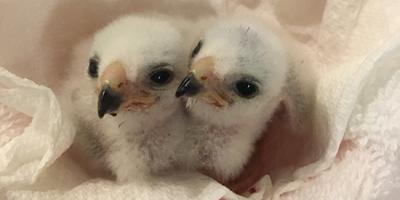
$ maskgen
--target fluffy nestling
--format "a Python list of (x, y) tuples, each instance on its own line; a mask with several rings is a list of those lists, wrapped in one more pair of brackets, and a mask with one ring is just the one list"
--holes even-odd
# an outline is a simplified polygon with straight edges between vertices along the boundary
[(267, 123), (280, 103), (284, 101), (287, 96), (286, 91), (286, 86), (291, 66), (290, 57), (285, 43), (281, 37), (280, 32), (252, 18), (248, 19), (232, 18), (219, 21), (207, 30), (197, 46), (193, 51), (189, 73), (179, 86), (176, 92), (177, 97), (184, 96), (190, 116), (190, 126), (185, 143), (189, 150), (187, 161), (199, 169), (206, 170), (223, 181), (227, 181), (236, 177), (247, 162), (253, 150), (254, 144), (263, 131)]
[(78, 131), (75, 143), (80, 149), (107, 165), (116, 176), (118, 181), (129, 181), (145, 178), (150, 174), (160, 172), (165, 169), (171, 168), (175, 161), (176, 145), (180, 143), (185, 129), (182, 104), (174, 95), (177, 87), (185, 75), (189, 61), (191, 48), (190, 43), (184, 33), (184, 25), (179, 24), (153, 17), (138, 17), (128, 16), (117, 20), (98, 32), (95, 36), (88, 66), (82, 67), (74, 67), (71, 71), (69, 80), (65, 85), (62, 94), (65, 109), (70, 111), (71, 117), (78, 127)]

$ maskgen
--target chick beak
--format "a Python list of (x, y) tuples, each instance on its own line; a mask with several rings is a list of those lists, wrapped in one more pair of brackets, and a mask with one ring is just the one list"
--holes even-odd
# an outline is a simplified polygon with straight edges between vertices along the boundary
[(186, 76), (177, 89), (175, 96), (178, 97), (180, 97), (184, 95), (189, 96), (189, 97), (192, 96), (196, 95), (200, 90), (202, 86), (198, 80), (195, 77), (193, 73), (191, 73), (187, 76)]
[(100, 92), (98, 99), (98, 114), (99, 118), (103, 118), (106, 113), (111, 113), (116, 110), (120, 107), (122, 101), (122, 97), (121, 94), (120, 94), (111, 88), (110, 85), (105, 85), (101, 91)]
[(199, 60), (195, 63), (192, 66), (191, 72), (184, 79), (179, 86), (176, 92), (176, 97), (180, 97), (184, 95), (191, 97), (200, 98), (208, 103), (213, 105), (217, 107), (224, 107), (228, 105), (232, 102), (230, 98), (222, 92), (217, 91), (219, 79), (214, 75), (214, 59), (211, 57), (206, 57)]
[(200, 98), (207, 102), (208, 103), (213, 105), (217, 107), (224, 107), (230, 104), (231, 102), (228, 96), (223, 94), (222, 92), (217, 92), (216, 88), (208, 87), (207, 88), (208, 84), (207, 83), (205, 87), (201, 82), (197, 80), (196, 76), (192, 73), (190, 73), (181, 83), (178, 88), (176, 92), (176, 97), (180, 97), (184, 95), (188, 97)]
[(100, 87), (99, 85), (100, 90), (98, 98), (98, 114), (99, 118), (103, 118), (105, 114), (114, 112), (120, 108), (123, 98), (123, 88), (126, 84), (127, 80), (126, 73), (123, 66), (120, 62), (114, 62), (107, 66), (102, 75), (99, 80), (100, 80)]

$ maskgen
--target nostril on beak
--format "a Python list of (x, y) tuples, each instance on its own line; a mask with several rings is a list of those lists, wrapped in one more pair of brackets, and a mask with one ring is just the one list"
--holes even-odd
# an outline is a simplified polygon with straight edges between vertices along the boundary
[(177, 89), (175, 96), (178, 97), (180, 97), (184, 95), (191, 96), (193, 96), (197, 94), (200, 90), (202, 86), (194, 76), (193, 74), (189, 74), (181, 83)]
[(98, 114), (99, 118), (103, 118), (106, 113), (110, 113), (118, 109), (121, 104), (122, 100), (122, 98), (120, 94), (112, 89), (109, 85), (105, 85), (107, 86), (104, 86), (99, 95), (98, 102)]

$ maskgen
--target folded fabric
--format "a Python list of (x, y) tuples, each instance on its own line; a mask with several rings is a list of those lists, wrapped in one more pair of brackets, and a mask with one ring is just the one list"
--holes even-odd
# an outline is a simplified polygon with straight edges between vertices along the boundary
[(39, 86), (28, 80), (19, 78), (11, 74), (4, 69), (0, 67), (0, 125), (1, 123), (0, 135), (2, 143), (0, 147), (0, 189), (20, 185), (29, 185), (34, 183), (41, 172), (53, 163), (71, 144), (75, 133), (73, 127), (63, 117), (57, 100), (51, 90), (43, 86)]

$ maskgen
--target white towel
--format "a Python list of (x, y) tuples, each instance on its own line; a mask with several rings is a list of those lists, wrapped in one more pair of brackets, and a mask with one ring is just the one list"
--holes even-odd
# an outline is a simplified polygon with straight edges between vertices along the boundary
[[(397, 13), (400, 8), (400, 2), (396, 0), (365, 1), (361, 0), (327, 0), (324, 4), (315, 0), (294, 1), (280, 0), (271, 5), (261, 1), (242, 1), (262, 17), (270, 17), (272, 11), (278, 15), (277, 19), (307, 47), (307, 54), (321, 71), (316, 93), (315, 135), (318, 152), (316, 161), (297, 170), (294, 176), (282, 177), (282, 182), (272, 185), (267, 175), (260, 183), (261, 190), (252, 195), (251, 199), (346, 199), (398, 199), (400, 184), (400, 152), (398, 148), (400, 141), (400, 18)], [(109, 181), (98, 179), (94, 180), (66, 154), (62, 154), (70, 144), (75, 131), (63, 117), (51, 89), (20, 78), (0, 69), (0, 192), (0, 199), (197, 199), (241, 199), (224, 187), (209, 179), (198, 174), (176, 175), (161, 178), (142, 185), (119, 185)], [(80, 55), (85, 52), (86, 44), (81, 42), (101, 26), (119, 14), (134, 11), (142, 11), (150, 8), (155, 4), (135, 2), (131, 4), (118, 1), (84, 1), (72, 0), (42, 1), (41, 4), (19, 0), (8, 2), (0, 2), (0, 64), (20, 76), (26, 77), (55, 89), (57, 80), (62, 77), (62, 67), (85, 62)], [(212, 1), (211, 5), (186, 1), (177, 1), (171, 5), (178, 9), (196, 7), (196, 11), (204, 15), (210, 14), (214, 5), (218, 13), (229, 12), (233, 4), (225, 1)], [(156, 10), (162, 12), (171, 12), (166, 1), (154, 1), (159, 4)]]

